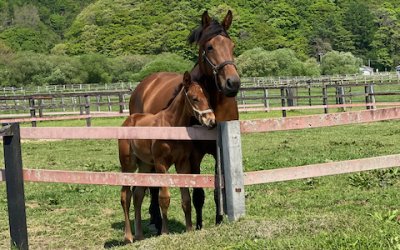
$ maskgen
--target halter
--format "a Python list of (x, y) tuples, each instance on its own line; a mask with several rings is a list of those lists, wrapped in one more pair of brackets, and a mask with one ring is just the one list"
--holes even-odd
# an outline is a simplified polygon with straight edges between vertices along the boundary
[(225, 61), (220, 64), (216, 65), (213, 63), (211, 61), (207, 56), (205, 50), (203, 50), (202, 56), (205, 61), (211, 66), (213, 73), (215, 81), (215, 83), (219, 92), (221, 92), (221, 89), (219, 85), (218, 86), (217, 76), (219, 72), (224, 66), (229, 65), (233, 65), (235, 68), (236, 70), (236, 63), (235, 65), (234, 61)]
[(212, 109), (200, 110), (196, 109), (192, 103), (191, 102), (187, 94), (187, 92), (184, 88), (183, 86), (183, 90), (185, 94), (185, 95), (190, 106), (195, 113), (196, 118), (200, 121), (201, 116), (205, 114), (212, 113), (213, 111)]

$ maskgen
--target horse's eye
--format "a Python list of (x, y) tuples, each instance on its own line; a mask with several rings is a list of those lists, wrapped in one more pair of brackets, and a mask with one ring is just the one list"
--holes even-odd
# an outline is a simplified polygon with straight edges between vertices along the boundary
[(209, 52), (213, 50), (213, 47), (210, 45), (207, 46), (207, 51), (209, 51)]
[(193, 102), (198, 103), (199, 101), (199, 99), (197, 98), (193, 98)]

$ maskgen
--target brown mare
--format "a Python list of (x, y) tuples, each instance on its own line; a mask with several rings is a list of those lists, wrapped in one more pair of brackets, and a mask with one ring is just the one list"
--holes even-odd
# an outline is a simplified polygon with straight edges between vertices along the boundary
[[(197, 29), (193, 30), (188, 39), (189, 43), (198, 45), (199, 49), (198, 54), (198, 60), (191, 72), (192, 79), (202, 84), (210, 96), (210, 104), (215, 113), (216, 121), (238, 120), (238, 112), (237, 103), (235, 97), (240, 89), (240, 79), (235, 66), (233, 54), (234, 44), (228, 35), (227, 31), (231, 25), (233, 16), (230, 10), (221, 23), (210, 18), (207, 11), (202, 14), (201, 24)], [(131, 114), (145, 112), (154, 114), (162, 110), (173, 97), (174, 90), (180, 83), (182, 75), (175, 73), (160, 72), (151, 75), (146, 78), (139, 84), (131, 95), (129, 107)], [(200, 174), (200, 164), (202, 159), (206, 153), (211, 153), (216, 159), (216, 147), (215, 142), (204, 142), (198, 141), (193, 143), (195, 148), (190, 158), (193, 174)], [(193, 201), (196, 211), (196, 229), (201, 229), (202, 225), (202, 210), (204, 203), (204, 190), (196, 187), (193, 191)], [(160, 213), (158, 203), (158, 192), (157, 188), (151, 188), (151, 202), (149, 210), (151, 217), (151, 221), (160, 231)], [(221, 223), (222, 217), (217, 211), (216, 216), (216, 223)], [(216, 195), (214, 195), (216, 203), (217, 202)]]
[[(166, 173), (171, 165), (175, 164), (177, 173), (186, 174), (191, 174), (191, 169), (189, 159), (192, 148), (192, 141), (160, 140), (137, 140), (119, 139), (119, 156), (122, 172), (134, 172), (138, 170), (143, 173), (155, 172), (160, 173)], [(123, 124), (123, 126), (143, 126), (170, 127), (189, 126), (192, 117), (195, 117), (203, 126), (212, 127), (215, 125), (215, 116), (209, 105), (208, 99), (208, 95), (198, 83), (192, 82), (189, 72), (185, 72), (183, 78), (183, 82), (176, 90), (176, 96), (171, 102), (167, 108), (155, 114), (145, 113), (138, 113), (130, 115)], [(135, 187), (133, 191), (135, 214), (135, 239), (139, 240), (143, 239), (143, 235), (141, 223), (141, 207), (146, 187)], [(123, 208), (125, 217), (125, 242), (133, 242), (133, 238), (130, 225), (129, 210), (132, 192), (129, 186), (123, 186), (121, 190), (121, 204)], [(162, 213), (162, 228), (161, 233), (168, 233), (167, 224), (167, 213), (170, 202), (170, 195), (168, 187), (161, 187), (159, 194), (159, 202)], [(181, 188), (182, 207), (185, 215), (186, 229), (188, 231), (192, 230), (190, 195), (188, 188)]]

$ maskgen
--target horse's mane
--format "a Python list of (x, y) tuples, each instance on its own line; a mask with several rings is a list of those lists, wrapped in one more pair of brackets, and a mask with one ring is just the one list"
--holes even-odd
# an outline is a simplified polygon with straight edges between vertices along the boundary
[(188, 38), (188, 42), (191, 44), (195, 43), (198, 44), (202, 44), (214, 37), (218, 35), (221, 35), (225, 36), (229, 38), (229, 36), (223, 26), (217, 21), (213, 19), (209, 25), (206, 29), (203, 29), (202, 25), (201, 25), (192, 31)]
[(164, 106), (164, 109), (168, 108), (170, 105), (174, 100), (178, 94), (179, 94), (183, 87), (183, 83), (180, 83), (174, 90), (173, 95), (172, 93), (172, 97), (167, 104), (165, 108)]

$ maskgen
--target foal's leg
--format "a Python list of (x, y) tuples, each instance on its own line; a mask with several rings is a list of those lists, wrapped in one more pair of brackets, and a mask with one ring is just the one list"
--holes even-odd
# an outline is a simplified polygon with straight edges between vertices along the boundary
[[(191, 213), (191, 199), (190, 195), (189, 188), (180, 188), (181, 196), (181, 205), (184, 212), (185, 216), (186, 231), (192, 231), (193, 229)], [(176, 164), (176, 170), (178, 174), (190, 174), (191, 170), (190, 166), (190, 162), (187, 158), (183, 163)]]
[(160, 188), (159, 197), (159, 201), (162, 217), (162, 225), (161, 234), (168, 234), (168, 226), (167, 228), (168, 219), (167, 215), (169, 206), (170, 204), (170, 195), (169, 188), (167, 187), (162, 187)]
[[(162, 221), (161, 234), (168, 234), (168, 228), (167, 226), (168, 218), (167, 214), (170, 203), (170, 195), (169, 188), (167, 187), (160, 187), (159, 192), (159, 203), (162, 217)], [(169, 166), (168, 167), (162, 159), (161, 161), (155, 162), (155, 167), (156, 173), (160, 173), (164, 174), (166, 173)]]
[[(202, 228), (202, 212), (204, 204), (205, 198), (204, 188), (194, 188), (193, 191), (193, 204), (195, 208), (196, 214), (196, 229), (199, 230)], [(194, 174), (200, 174), (200, 166), (203, 156), (204, 158), (204, 153), (199, 152), (198, 150), (194, 149), (191, 154), (190, 159), (191, 173)]]
[(144, 238), (142, 227), (141, 210), (143, 200), (145, 193), (146, 187), (139, 187), (139, 186), (135, 188), (134, 193), (134, 198), (135, 218), (135, 239), (138, 240), (143, 240)]
[(131, 229), (129, 214), (130, 205), (132, 194), (131, 190), (129, 186), (123, 186), (121, 190), (121, 205), (123, 209), (124, 215), (124, 242), (127, 243), (132, 243), (134, 240)]
[[(121, 205), (123, 209), (124, 215), (124, 243), (132, 243), (134, 240), (131, 229), (129, 213), (130, 206), (131, 202), (132, 192), (130, 186), (123, 186), (121, 189)], [(126, 173), (127, 172), (134, 172), (136, 169), (136, 157), (131, 153), (130, 148), (130, 140), (120, 139), (122, 140), (118, 140), (119, 148), (119, 158), (121, 166), (121, 171)]]

